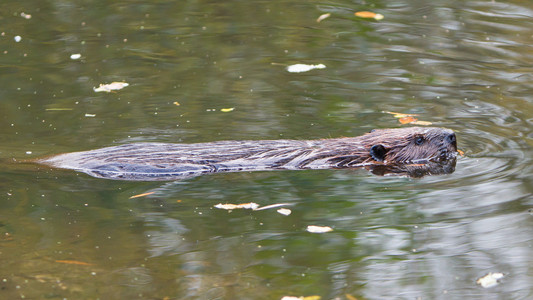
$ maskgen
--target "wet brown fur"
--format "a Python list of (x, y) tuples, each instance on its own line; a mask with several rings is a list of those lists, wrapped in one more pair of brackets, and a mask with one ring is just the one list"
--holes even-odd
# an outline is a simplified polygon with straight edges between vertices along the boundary
[(248, 141), (225, 141), (190, 144), (143, 143), (128, 144), (88, 151), (62, 154), (43, 159), (37, 162), (61, 168), (78, 170), (97, 177), (127, 180), (171, 180), (183, 177), (200, 175), (204, 173), (266, 170), (279, 169), (316, 169), (357, 167), (382, 164), (424, 163), (430, 161), (454, 158), (457, 150), (455, 135), (452, 130), (441, 128), (410, 127), (398, 129), (379, 129), (358, 137), (315, 140), (270, 140)]

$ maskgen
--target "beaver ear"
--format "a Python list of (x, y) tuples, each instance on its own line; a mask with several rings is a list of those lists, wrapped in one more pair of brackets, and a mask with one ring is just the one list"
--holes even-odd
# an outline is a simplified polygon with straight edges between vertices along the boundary
[(385, 157), (386, 154), (388, 150), (382, 145), (381, 144), (377, 144), (377, 145), (372, 146), (370, 150), (370, 154), (373, 159), (380, 162), (384, 161)]

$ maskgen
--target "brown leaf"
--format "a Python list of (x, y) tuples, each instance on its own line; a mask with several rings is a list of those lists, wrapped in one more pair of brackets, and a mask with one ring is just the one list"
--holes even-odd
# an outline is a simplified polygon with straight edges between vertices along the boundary
[(391, 114), (396, 118), (402, 118), (410, 116), (419, 116), (416, 114), (407, 114), (394, 112), (388, 111), (383, 111), (383, 113), (386, 113)]
[(81, 265), (87, 266), (91, 266), (94, 265), (89, 263), (73, 260), (55, 260), (55, 262), (60, 263), (68, 264)]
[(417, 118), (410, 116), (405, 117), (399, 118), (399, 122), (402, 124), (407, 124), (412, 123), (418, 120)]

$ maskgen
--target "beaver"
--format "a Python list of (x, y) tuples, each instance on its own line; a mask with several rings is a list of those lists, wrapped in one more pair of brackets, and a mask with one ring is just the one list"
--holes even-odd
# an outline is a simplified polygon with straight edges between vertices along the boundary
[[(351, 168), (361, 167), (392, 166), (394, 170), (398, 170), (398, 166), (419, 166), (432, 162), (440, 162), (454, 160), (457, 152), (456, 134), (450, 129), (430, 127), (410, 127), (394, 129), (377, 129), (361, 136), (313, 140), (262, 140), (222, 141), (188, 144), (154, 143), (136, 143), (110, 147), (87, 151), (61, 154), (36, 161), (39, 163), (59, 168), (78, 170), (95, 177), (123, 180), (139, 180), (143, 181), (172, 180), (195, 176), (207, 173), (288, 169), (293, 170), (302, 169)], [(383, 174), (383, 167), (374, 168)]]

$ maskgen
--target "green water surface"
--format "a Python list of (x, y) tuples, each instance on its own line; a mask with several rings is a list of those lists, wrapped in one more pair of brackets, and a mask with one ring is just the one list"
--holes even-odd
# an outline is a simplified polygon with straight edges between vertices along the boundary
[[(280, 299), (284, 296), (320, 296), (325, 299), (533, 299), (533, 150), (533, 3), (526, 1), (297, 1), (26, 1), (2, 0), (0, 10), (0, 299)], [(217, 174), (176, 182), (128, 182), (99, 179), (69, 170), (57, 170), (21, 162), (49, 155), (142, 141), (194, 143), (231, 139), (312, 139), (360, 135), (374, 128), (405, 127), (387, 111), (418, 114), (418, 119), (455, 130), (462, 155), (453, 174), (417, 179), (375, 176), (364, 170), (316, 170)], [(248, 203), (263, 205), (288, 203), (292, 213), (285, 217), (274, 210), (217, 210), (216, 203)], [(489, 289), (476, 285), (476, 280), (491, 271), (505, 274), (500, 284)], [(130, 83), (123, 90), (98, 94), (92, 88), (115, 81)], [(324, 64), (326, 68), (300, 73), (288, 73), (286, 66), (297, 64)], [(354, 17), (355, 11), (371, 11), (385, 15), (383, 21)], [(334, 231), (321, 234), (305, 232), (308, 225), (331, 226)], [(319, 23), (315, 20), (326, 12), (332, 15)], [(148, 192), (153, 194), (133, 199), (129, 197)]]

